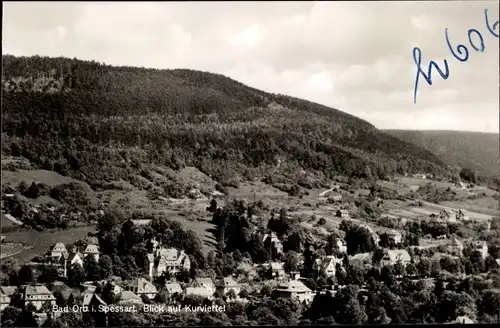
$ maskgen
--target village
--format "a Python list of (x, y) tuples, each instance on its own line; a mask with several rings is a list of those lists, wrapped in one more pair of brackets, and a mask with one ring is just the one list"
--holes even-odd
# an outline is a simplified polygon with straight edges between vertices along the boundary
[[(252, 232), (270, 255), (262, 261), (252, 261), (252, 256), (232, 256), (236, 261), (232, 275), (221, 276), (221, 269), (216, 275), (200, 270), (193, 270), (193, 253), (188, 254), (185, 249), (162, 243), (172, 232), (158, 239), (154, 236), (142, 242), (147, 250), (142, 265), (133, 276), (125, 279), (115, 272), (100, 274), (104, 268), (110, 266), (109, 255), (103, 263), (102, 248), (96, 237), (87, 238), (87, 243), (78, 240), (70, 247), (58, 241), (46, 253), (23, 265), (16, 275), (20, 285), (1, 285), (0, 311), (17, 306), (31, 313), (39, 326), (48, 321), (57, 322), (58, 318), (69, 312), (88, 312), (96, 326), (109, 325), (108, 316), (117, 312), (151, 313), (172, 312), (192, 306), (187, 300), (193, 299), (204, 300), (199, 305), (223, 311), (226, 304), (254, 302), (265, 295), (294, 301), (307, 308), (312, 306), (317, 295), (335, 295), (347, 287), (357, 285), (362, 296), (373, 287), (370, 275), (380, 276), (380, 272), (390, 271), (392, 276), (385, 284), (408, 282), (419, 283), (424, 281), (434, 288), (437, 282), (447, 284), (482, 276), (493, 289), (499, 289), (498, 281), (491, 280), (500, 266), (500, 258), (492, 258), (486, 242), (474, 239), (461, 240), (453, 233), (434, 234), (434, 239), (440, 243), (439, 247), (422, 246), (408, 241), (412, 232), (386, 228), (374, 230), (370, 224), (351, 218), (348, 210), (338, 207), (334, 214), (342, 223), (339, 228), (344, 232), (330, 238), (321, 246), (314, 242), (301, 245), (296, 252), (283, 245), (290, 242), (291, 234), (284, 234), (269, 223), (267, 228), (253, 226)], [(470, 221), (465, 210), (455, 211), (444, 209), (429, 216), (430, 223), (459, 224)], [(122, 232), (128, 223), (130, 233), (152, 225), (151, 219), (141, 220), (136, 219), (122, 225)], [(457, 315), (448, 322), (474, 323), (474, 314), (467, 315), (457, 310)], [(330, 192), (339, 188), (335, 187), (319, 195), (335, 203), (341, 202), (342, 196)], [(278, 220), (272, 212), (270, 221), (292, 220), (282, 212)], [(224, 212), (219, 206), (214, 212), (214, 218)], [(492, 222), (488, 220), (488, 229), (492, 229)], [(101, 210), (97, 216), (106, 216)], [(98, 241), (91, 244), (88, 240)]]

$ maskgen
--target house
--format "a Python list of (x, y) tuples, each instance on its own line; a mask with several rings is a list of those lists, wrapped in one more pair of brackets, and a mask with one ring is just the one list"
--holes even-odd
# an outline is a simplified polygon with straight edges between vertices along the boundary
[(0, 293), (0, 311), (3, 311), (6, 307), (10, 305), (11, 298), (7, 295), (6, 295), (1, 292)]
[(266, 243), (272, 247), (277, 254), (282, 254), (283, 252), (283, 246), (281, 242), (277, 236), (276, 233), (272, 232), (271, 234), (265, 234), (262, 240), (265, 246), (266, 244)]
[(297, 301), (301, 303), (310, 304), (314, 298), (314, 294), (312, 290), (306, 286), (299, 280), (291, 280), (280, 284), (274, 291), (277, 297), (292, 299)]
[(464, 247), (463, 243), (454, 236), (450, 239), (450, 243), (448, 244), (448, 248), (450, 252), (454, 252), (460, 254), (462, 254)]
[(271, 262), (269, 266), (269, 273), (272, 278), (279, 279), (283, 279), (285, 276), (285, 271), (283, 265), (283, 263), (273, 262)]
[(380, 237), (378, 235), (369, 225), (366, 224), (359, 226), (367, 230), (370, 234), (372, 238), (375, 245), (378, 246), (380, 241)]
[(191, 285), (191, 287), (202, 287), (206, 289), (213, 294), (215, 293), (216, 289), (215, 285), (211, 278), (209, 277), (205, 277), (201, 278), (196, 278)]
[(219, 291), (224, 295), (226, 295), (230, 290), (234, 290), (235, 295), (239, 295), (239, 294), (241, 290), (241, 285), (236, 282), (232, 277), (225, 277), (227, 278), (220, 279), (218, 282), (216, 287), (217, 291)]
[(117, 299), (117, 303), (119, 304), (130, 303), (141, 304), (143, 303), (141, 297), (134, 293), (130, 291), (124, 290), (118, 295)]
[(67, 250), (65, 245), (61, 242), (58, 242), (53, 248), (51, 252), (51, 257), (54, 259), (58, 259), (64, 256), (66, 258), (67, 258), (69, 254)]
[(168, 272), (172, 274), (178, 273), (183, 270), (189, 271), (191, 266), (191, 261), (189, 257), (183, 250), (179, 250), (174, 248), (167, 248), (169, 249), (162, 248), (161, 244), (152, 239), (153, 253), (148, 254), (146, 261), (146, 265), (149, 277), (156, 277), (161, 276), (164, 272)]
[(10, 297), (17, 293), (18, 289), (17, 287), (13, 286), (0, 286), (0, 293), (1, 293)]
[(400, 245), (401, 244), (403, 240), (403, 236), (402, 235), (399, 231), (392, 229), (386, 232), (388, 236), (390, 241), (396, 245)]
[(182, 295), (183, 293), (183, 291), (181, 285), (178, 283), (167, 283), (164, 288), (164, 290), (168, 297), (172, 297), (177, 294), (178, 295)]
[(144, 226), (148, 225), (151, 221), (150, 219), (138, 219), (134, 220), (131, 220), (134, 225), (137, 226)]
[(340, 209), (336, 211), (336, 216), (338, 217), (345, 218), (349, 218), (349, 212), (347, 210), (343, 209)]
[(335, 195), (330, 195), (328, 198), (328, 200), (330, 200), (334, 202), (338, 202), (342, 201), (342, 195), (338, 194), (333, 194)]
[(366, 267), (370, 265), (372, 261), (372, 258), (370, 253), (359, 253), (352, 256), (349, 256), (348, 261), (349, 259), (349, 265), (352, 266), (362, 267), (362, 268)]
[(102, 327), (107, 326), (107, 315), (105, 311), (100, 310), (102, 306), (107, 306), (106, 302), (98, 295), (93, 293), (85, 293), (83, 296), (83, 300), (82, 305), (88, 307), (93, 318), (96, 327)]
[(481, 241), (481, 242), (475, 244), (474, 246), (474, 250), (477, 251), (481, 253), (483, 259), (486, 259), (488, 256), (488, 247), (486, 242), (485, 241)]
[(469, 219), (469, 218), (466, 211), (462, 209), (459, 209), (457, 216), (457, 219), (461, 221), (468, 221)]
[(75, 251), (70, 254), (69, 254), (68, 258), (64, 261), (64, 276), (67, 276), (68, 271), (71, 267), (72, 265), (77, 264), (83, 267), (83, 256), (75, 250)]
[(97, 245), (89, 244), (83, 253), (83, 258), (87, 257), (88, 256), (93, 256), (95, 260), (95, 261), (99, 261), (99, 254), (100, 256), (99, 248)]
[(132, 284), (130, 286), (131, 290), (139, 296), (144, 295), (148, 296), (150, 299), (154, 299), (156, 296), (158, 292), (156, 288), (152, 283), (147, 280), (143, 278), (138, 278), (133, 280)]
[(314, 269), (318, 271), (318, 272), (322, 272), (328, 277), (332, 277), (336, 275), (336, 265), (338, 264), (342, 265), (343, 261), (343, 259), (341, 258), (337, 258), (333, 255), (329, 255), (320, 260), (321, 259), (316, 259), (316, 260), (313, 265)]
[(411, 262), (411, 257), (407, 251), (405, 250), (386, 250), (383, 258), (382, 259), (382, 263), (385, 265), (393, 265), (399, 262), (404, 265), (405, 265)]
[(466, 316), (458, 316), (453, 323), (462, 324), (474, 324), (475, 322), (473, 320)]
[(214, 293), (203, 287), (187, 287), (185, 291), (185, 295), (188, 296), (190, 295), (203, 297), (209, 299), (213, 299), (213, 295)]
[(24, 301), (25, 306), (31, 304), (38, 310), (40, 310), (44, 304), (48, 302), (52, 306), (56, 304), (56, 299), (52, 293), (48, 290), (46, 286), (42, 285), (30, 285), (26, 287), (22, 296), (22, 300)]
[(93, 306), (97, 309), (99, 305), (107, 305), (106, 302), (104, 302), (100, 296), (94, 293), (84, 293), (83, 296), (82, 305), (91, 307)]
[(447, 221), (448, 222), (456, 222), (456, 215), (452, 210), (448, 209), (444, 209), (439, 213), (439, 217), (442, 219)]
[(343, 241), (344, 240), (338, 239), (337, 240), (336, 245), (338, 249), (341, 253), (347, 253), (347, 247)]

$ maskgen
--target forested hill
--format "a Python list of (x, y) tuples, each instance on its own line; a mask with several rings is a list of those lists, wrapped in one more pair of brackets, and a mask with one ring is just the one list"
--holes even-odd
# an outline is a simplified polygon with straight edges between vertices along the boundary
[[(4, 155), (22, 156), (37, 164), (39, 168), (54, 170), (64, 175), (81, 178), (96, 188), (105, 181), (130, 180), (132, 176), (143, 174), (149, 165), (177, 168), (186, 165), (195, 166), (221, 183), (233, 184), (242, 179), (265, 178), (279, 180), (283, 183), (300, 181), (304, 177), (302, 169), (318, 180), (340, 174), (362, 178), (384, 176), (398, 171), (444, 173), (443, 163), (430, 152), (384, 133), (359, 118), (318, 104), (282, 95), (271, 94), (251, 88), (222, 75), (182, 69), (174, 70), (163, 70), (126, 67), (114, 67), (98, 63), (65, 58), (29, 57), (16, 57), (7, 55), (3, 58), (2, 151)], [(282, 163), (280, 169), (269, 178), (279, 157)]]
[(383, 132), (385, 132), (408, 142), (413, 143), (417, 146), (422, 147), (432, 152), (438, 156), (447, 164), (464, 168), (468, 168), (476, 170), (478, 174), (487, 176), (498, 177), (499, 168), (500, 148), (499, 134), (495, 133), (488, 133), (457, 131), (417, 131), (395, 130), (388, 130)]

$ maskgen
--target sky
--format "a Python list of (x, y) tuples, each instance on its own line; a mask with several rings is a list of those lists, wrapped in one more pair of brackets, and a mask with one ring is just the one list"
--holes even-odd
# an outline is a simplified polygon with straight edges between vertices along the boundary
[[(484, 9), (488, 7), (491, 24), (498, 20), (499, 1), (369, 2), (231, 2), (3, 2), (3, 53), (21, 56), (39, 55), (52, 57), (61, 56), (103, 62), (107, 64), (162, 68), (187, 68), (223, 74), (255, 88), (305, 99), (326, 105), (362, 118), (382, 129), (453, 130), (499, 132), (499, 39), (489, 32), (485, 24)], [(433, 71), (433, 85), (429, 86), (421, 76), (417, 102), (412, 102), (416, 71), (412, 50), (417, 46), (422, 50), (422, 67), (425, 72), (431, 59), (444, 69), (443, 59), (448, 59), (449, 77), (446, 81)], [(445, 37), (446, 27), (453, 47), (463, 43), (469, 50), (469, 60), (461, 63), (451, 55)], [(485, 46), (484, 52), (476, 52), (469, 43), (467, 31), (473, 27), (482, 34)], [(473, 43), (479, 48), (479, 39), (473, 34)]]

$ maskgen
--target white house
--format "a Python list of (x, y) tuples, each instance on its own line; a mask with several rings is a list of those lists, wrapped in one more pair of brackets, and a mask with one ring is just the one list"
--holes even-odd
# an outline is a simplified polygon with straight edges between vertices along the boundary
[(225, 277), (227, 278), (220, 279), (217, 283), (216, 289), (222, 293), (224, 295), (226, 295), (230, 290), (234, 290), (235, 295), (239, 295), (239, 294), (241, 290), (241, 285), (236, 282), (232, 277)]
[(156, 287), (150, 282), (147, 280), (143, 278), (138, 278), (133, 280), (131, 285), (130, 286), (132, 291), (139, 296), (143, 295), (143, 294), (147, 296), (151, 299), (155, 298), (158, 292)]
[(57, 242), (55, 246), (53, 248), (51, 252), (51, 256), (52, 258), (57, 260), (64, 256), (66, 257), (70, 254), (69, 253), (65, 245), (61, 242)]
[(328, 277), (332, 277), (336, 275), (336, 264), (338, 264), (342, 265), (344, 259), (338, 258), (332, 255), (329, 255), (320, 260), (320, 259), (314, 263), (314, 267), (318, 272), (322, 272)]
[(99, 254), (100, 256), (99, 246), (91, 244), (88, 244), (83, 254), (83, 258), (87, 257), (88, 256), (93, 256), (95, 260), (95, 261), (99, 261)]
[(161, 245), (154, 246), (156, 245), (153, 242), (153, 253), (148, 255), (146, 262), (149, 277), (156, 277), (161, 276), (164, 272), (168, 272), (174, 274), (183, 270), (189, 270), (191, 266), (191, 262), (189, 257), (183, 250), (179, 250), (174, 248), (170, 248), (166, 249), (161, 247)]
[(213, 299), (213, 294), (215, 294), (206, 288), (202, 287), (187, 287), (185, 291), (185, 295), (188, 296), (193, 295), (202, 297), (210, 299)]
[(460, 208), (457, 215), (457, 219), (461, 221), (468, 221), (469, 219), (469, 217), (466, 211), (467, 210), (461, 209)]
[(64, 267), (64, 276), (67, 276), (68, 271), (71, 267), (73, 264), (77, 264), (83, 267), (83, 257), (80, 253), (76, 252), (69, 254), (69, 255), (65, 262)]
[(179, 283), (168, 283), (166, 284), (165, 285), (164, 290), (168, 297), (171, 297), (177, 294), (182, 296), (183, 292), (182, 288)]
[(133, 292), (124, 290), (118, 295), (117, 302), (119, 304), (131, 303), (136, 304), (141, 304), (143, 303), (141, 297)]
[(302, 283), (301, 281), (297, 280), (291, 280), (286, 282), (282, 283), (274, 290), (278, 297), (281, 297), (296, 300), (302, 303), (309, 304), (311, 303), (314, 297), (313, 291)]
[(272, 247), (273, 247), (278, 254), (284, 253), (283, 252), (283, 246), (281, 242), (277, 236), (276, 233), (272, 232), (271, 234), (265, 234), (263, 237), (262, 241), (265, 245), (266, 242), (270, 242)]
[(4, 294), (0, 292), (0, 312), (4, 310), (7, 306), (9, 306), (11, 299), (9, 296)]
[(393, 265), (399, 262), (405, 266), (409, 263), (411, 262), (411, 257), (407, 251), (403, 249), (401, 250), (387, 250), (384, 255), (382, 259), (382, 263), (385, 265), (389, 264)]
[(205, 288), (208, 291), (213, 295), (215, 293), (216, 289), (215, 285), (213, 281), (210, 277), (205, 277), (201, 278), (197, 278), (192, 282), (191, 287)]
[(42, 285), (30, 285), (26, 287), (22, 296), (25, 306), (32, 304), (39, 311), (46, 302), (51, 306), (56, 305), (56, 299), (52, 293), (48, 290), (46, 286)]

